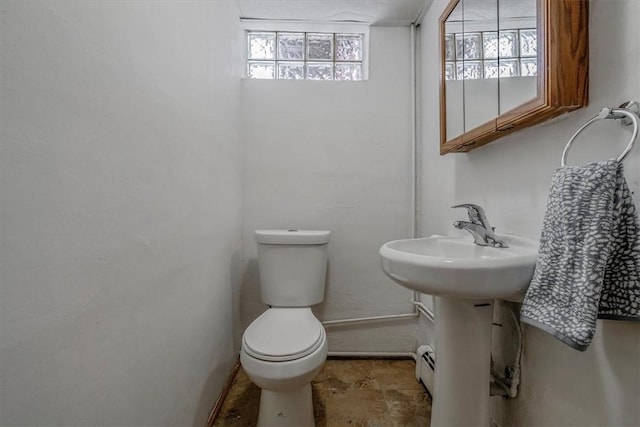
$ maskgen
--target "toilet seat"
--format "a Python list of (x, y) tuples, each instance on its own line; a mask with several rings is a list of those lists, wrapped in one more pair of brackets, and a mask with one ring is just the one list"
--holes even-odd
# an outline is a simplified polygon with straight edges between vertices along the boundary
[(325, 329), (307, 306), (303, 308), (270, 308), (250, 324), (243, 336), (242, 349), (248, 355), (260, 360), (276, 362), (290, 361), (302, 358), (318, 350), (325, 340)]

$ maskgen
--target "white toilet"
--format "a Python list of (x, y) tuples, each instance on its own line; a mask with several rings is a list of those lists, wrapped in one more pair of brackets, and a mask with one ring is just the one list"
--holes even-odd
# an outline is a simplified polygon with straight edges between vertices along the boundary
[(262, 301), (271, 307), (250, 324), (243, 335), (240, 361), (250, 379), (262, 389), (257, 427), (286, 426), (315, 426), (310, 382), (319, 372), (326, 359), (328, 346), (324, 327), (311, 311), (310, 306), (320, 303), (324, 298), (325, 278), (328, 254), (327, 247), (330, 231), (290, 230), (256, 230), (255, 237), (258, 247), (258, 264)]

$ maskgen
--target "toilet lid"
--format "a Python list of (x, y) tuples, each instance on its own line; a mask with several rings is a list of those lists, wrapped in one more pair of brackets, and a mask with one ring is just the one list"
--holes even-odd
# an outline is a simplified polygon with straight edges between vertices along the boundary
[(251, 323), (244, 333), (242, 347), (247, 354), (257, 359), (269, 361), (285, 361), (298, 359), (312, 353), (321, 346), (324, 338), (324, 329), (322, 325), (315, 317), (309, 308), (270, 308)]

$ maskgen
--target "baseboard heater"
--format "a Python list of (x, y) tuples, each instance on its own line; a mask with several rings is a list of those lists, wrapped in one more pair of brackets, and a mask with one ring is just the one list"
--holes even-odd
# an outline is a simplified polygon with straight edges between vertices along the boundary
[(417, 349), (416, 379), (422, 382), (432, 396), (434, 395), (433, 383), (434, 379), (435, 361), (435, 354), (433, 348), (428, 345), (422, 345)]

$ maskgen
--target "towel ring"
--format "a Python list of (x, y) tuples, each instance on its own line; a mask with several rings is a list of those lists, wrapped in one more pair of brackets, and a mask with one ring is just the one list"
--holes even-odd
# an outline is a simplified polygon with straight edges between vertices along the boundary
[[(638, 115), (629, 109), (632, 107), (638, 107), (634, 101), (624, 104), (619, 108), (603, 108), (600, 113), (583, 124), (573, 135), (568, 142), (562, 154), (561, 162), (561, 166), (566, 166), (566, 159), (569, 149), (574, 141), (581, 132), (595, 121), (602, 119), (622, 119), (625, 125), (633, 124), (633, 132), (630, 141), (622, 153), (615, 159), (617, 162), (621, 162), (628, 154), (633, 147), (635, 141), (638, 135), (639, 121)], [(630, 108), (625, 108), (627, 105)]]

